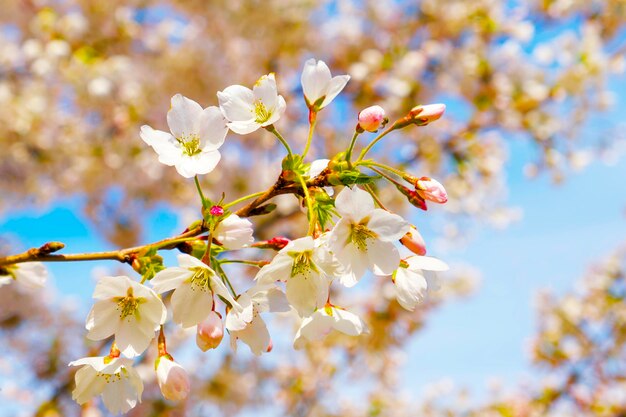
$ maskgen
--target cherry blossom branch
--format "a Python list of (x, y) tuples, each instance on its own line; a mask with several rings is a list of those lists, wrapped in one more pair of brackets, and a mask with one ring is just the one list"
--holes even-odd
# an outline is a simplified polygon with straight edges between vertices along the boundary
[[(49, 242), (38, 248), (32, 248), (25, 252), (0, 258), (0, 267), (20, 263), (37, 261), (44, 262), (66, 262), (83, 261), (114, 260), (124, 263), (131, 264), (134, 255), (150, 248), (155, 248), (159, 250), (177, 249), (178, 244), (191, 240), (208, 231), (203, 223), (177, 236), (167, 238), (150, 244), (110, 251), (68, 254), (51, 254), (65, 248), (64, 244), (60, 242)], [(288, 183), (281, 175), (273, 185), (265, 191), (253, 194), (234, 201), (226, 206), (231, 206), (254, 196), (259, 195), (256, 199), (234, 213), (241, 217), (248, 217), (254, 214), (254, 210), (265, 202), (278, 195), (285, 194), (300, 194), (304, 196), (309, 192), (302, 191), (311, 186), (326, 186), (325, 171), (313, 179), (301, 184)]]
[(177, 236), (168, 238), (152, 243), (140, 246), (110, 251), (70, 254), (50, 254), (63, 248), (65, 245), (60, 242), (49, 242), (39, 248), (33, 248), (23, 253), (0, 258), (0, 266), (10, 265), (19, 263), (35, 261), (52, 262), (86, 261), (103, 260), (116, 260), (123, 263), (131, 263), (134, 255), (149, 248), (166, 249), (174, 249), (179, 244), (192, 239), (206, 231), (206, 227), (202, 224)]

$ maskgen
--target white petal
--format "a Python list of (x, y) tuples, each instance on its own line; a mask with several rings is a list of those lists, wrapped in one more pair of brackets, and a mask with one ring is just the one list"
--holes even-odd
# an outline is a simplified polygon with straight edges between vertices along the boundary
[(342, 217), (346, 217), (355, 221), (359, 221), (370, 214), (375, 208), (373, 199), (369, 193), (355, 186), (354, 188), (345, 187), (337, 196), (335, 200), (335, 204), (337, 211)]
[(184, 283), (175, 290), (171, 298), (171, 303), (173, 311), (173, 321), (185, 328), (191, 327), (203, 321), (211, 313), (213, 306), (213, 297), (211, 292), (192, 287), (189, 283)]
[(288, 312), (291, 308), (285, 294), (279, 288), (270, 288), (270, 290), (258, 292), (253, 296), (253, 301), (257, 306), (257, 310), (260, 312), (268, 311), (273, 313), (284, 312)]
[(193, 275), (193, 272), (186, 268), (176, 267), (170, 267), (156, 273), (150, 282), (155, 292), (161, 293), (175, 289), (183, 283), (187, 279)]
[(13, 282), (13, 278), (11, 276), (7, 276), (4, 275), (0, 276), (0, 287), (7, 285)]
[(436, 271), (440, 272), (443, 271), (447, 271), (449, 268), (447, 264), (440, 260), (432, 257), (424, 256), (411, 256), (405, 259), (409, 265), (409, 268), (413, 270), (417, 269), (421, 270)]
[(334, 328), (339, 331), (350, 336), (356, 336), (361, 334), (366, 330), (366, 326), (364, 322), (356, 315), (348, 311), (341, 309), (337, 308), (333, 308), (332, 310), (335, 321), (333, 325)]
[(326, 91), (331, 80), (331, 73), (327, 65), (322, 61), (317, 61), (314, 59), (308, 59), (305, 63), (301, 77), (301, 83), (305, 97), (309, 104), (312, 105), (320, 98), (326, 94)]
[(136, 406), (140, 400), (143, 389), (143, 384), (136, 374), (136, 372), (132, 367), (126, 369), (128, 375), (121, 374), (121, 378), (117, 379), (113, 379), (111, 383), (106, 384), (102, 394), (103, 401), (107, 409), (114, 414), (126, 413)]
[(179, 254), (177, 257), (180, 267), (185, 268), (194, 268), (198, 267), (206, 269), (211, 269), (199, 259), (187, 254)]
[(286, 297), (289, 302), (301, 316), (307, 316), (313, 313), (319, 307), (324, 305), (328, 297), (328, 288), (329, 284), (327, 280), (318, 273), (312, 272), (307, 276), (299, 274), (287, 280), (286, 289)]
[(237, 331), (242, 330), (253, 320), (254, 312), (254, 306), (252, 300), (248, 295), (244, 293), (236, 300), (240, 307), (239, 309), (231, 309), (226, 316), (225, 327), (230, 331)]
[(256, 275), (255, 280), (261, 285), (266, 285), (278, 281), (287, 281), (291, 274), (291, 270), (293, 266), (293, 260), (289, 255), (279, 252), (269, 264), (262, 267)]
[(326, 107), (343, 89), (351, 77), (347, 75), (343, 75), (341, 76), (337, 76), (333, 77), (329, 84), (327, 88), (326, 95), (319, 109)]
[(184, 136), (198, 134), (198, 120), (200, 119), (202, 112), (202, 107), (196, 102), (179, 94), (177, 94), (171, 98), (171, 107), (167, 114), (167, 119), (168, 125), (173, 135), (177, 138), (183, 138)]
[(265, 106), (270, 111), (276, 107), (278, 96), (276, 83), (274, 74), (270, 72), (270, 74), (262, 76), (255, 84), (253, 88), (253, 95), (255, 101), (260, 100)]
[(344, 267), (343, 273), (336, 277), (343, 286), (350, 287), (354, 286), (361, 278), (365, 273), (370, 263), (367, 252), (359, 250), (357, 247), (352, 244), (348, 244), (335, 253), (335, 256)]
[(199, 119), (198, 133), (201, 141), (201, 150), (206, 151), (217, 150), (224, 143), (226, 135), (228, 131), (227, 122), (219, 108), (215, 106), (210, 106), (203, 110)]
[(182, 150), (179, 144), (171, 134), (158, 130), (154, 130), (149, 126), (145, 125), (141, 127), (140, 133), (140, 137), (158, 153), (159, 157), (159, 162), (169, 166), (174, 166), (181, 157), (182, 155)]
[(86, 328), (88, 331), (87, 337), (91, 340), (101, 340), (107, 338), (115, 333), (120, 320), (119, 312), (116, 304), (108, 300), (102, 300), (96, 302), (90, 311), (86, 323)]
[(270, 343), (270, 336), (266, 324), (260, 316), (257, 316), (244, 330), (233, 332), (236, 337), (240, 339), (249, 346), (251, 351), (257, 356), (267, 351)]
[(404, 308), (410, 311), (414, 310), (416, 305), (424, 300), (427, 294), (427, 281), (421, 273), (400, 267), (396, 272), (395, 277), (396, 295), (398, 303)]
[(303, 319), (301, 325), (296, 334), (294, 342), (294, 348), (299, 349), (305, 345), (305, 340), (314, 341), (323, 339), (330, 331), (333, 327), (335, 319), (324, 313), (324, 309), (319, 309), (309, 317)]
[(390, 213), (382, 209), (375, 209), (369, 214), (370, 219), (367, 226), (371, 231), (375, 232), (380, 240), (391, 242), (392, 241), (398, 240), (404, 236), (410, 229), (410, 224), (404, 220), (401, 216)]
[(229, 122), (228, 125), (229, 129), (238, 134), (243, 135), (251, 133), (261, 128), (261, 125), (257, 123), (254, 119), (250, 119), (246, 121)]
[(106, 382), (105, 377), (99, 377), (97, 371), (89, 365), (85, 365), (75, 373), (75, 387), (72, 393), (72, 399), (76, 401), (80, 406), (101, 393), (104, 389)]
[(112, 277), (102, 277), (97, 283), (93, 294), (93, 298), (98, 299), (108, 299), (121, 296), (126, 296), (126, 293), (129, 287), (132, 287), (132, 282), (127, 276), (116, 276)]
[(126, 318), (120, 322), (115, 335), (115, 340), (116, 344), (124, 356), (131, 358), (141, 355), (146, 349), (154, 337), (156, 330), (150, 323), (137, 321), (133, 317), (132, 319)]
[(331, 161), (328, 159), (319, 159), (314, 161), (313, 161), (310, 166), (309, 171), (308, 173), (309, 177), (313, 178), (320, 174), (323, 170), (327, 168), (328, 164)]
[(369, 268), (377, 275), (391, 275), (398, 267), (400, 263), (400, 257), (397, 248), (391, 243), (374, 239), (372, 240), (368, 240), (367, 247), (367, 254), (369, 262)]
[(228, 87), (223, 91), (217, 93), (220, 109), (225, 118), (229, 121), (246, 121), (254, 118), (254, 96), (252, 90), (246, 87), (239, 85), (233, 85)]
[(192, 156), (184, 156), (175, 165), (177, 172), (185, 178), (191, 178), (197, 175), (201, 175), (206, 174), (214, 170), (221, 158), (221, 155), (219, 151), (204, 151), (200, 153)]

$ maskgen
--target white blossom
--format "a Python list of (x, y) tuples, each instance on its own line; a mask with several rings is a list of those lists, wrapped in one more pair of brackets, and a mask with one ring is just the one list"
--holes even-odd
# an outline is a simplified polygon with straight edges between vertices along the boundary
[(286, 295), (289, 302), (301, 316), (308, 316), (317, 308), (325, 304), (328, 297), (328, 288), (332, 278), (341, 274), (342, 270), (341, 266), (321, 241), (308, 236), (289, 242), (284, 248), (280, 250), (271, 262), (260, 270), (255, 278), (260, 285), (264, 285), (278, 281), (286, 282)]
[(305, 345), (306, 340), (311, 341), (321, 340), (333, 329), (350, 336), (357, 336), (363, 333), (369, 333), (367, 327), (360, 317), (342, 308), (328, 304), (317, 310), (309, 317), (303, 319), (294, 339), (294, 348), (299, 349)]
[(337, 223), (331, 232), (329, 238), (329, 243), (331, 251), (347, 270), (340, 278), (340, 282), (344, 285), (350, 287), (356, 284), (368, 268), (378, 275), (390, 275), (398, 267), (400, 260), (398, 251), (392, 242), (402, 238), (409, 230), (410, 224), (399, 216), (375, 207), (373, 198), (367, 192), (355, 187), (351, 189), (346, 187), (337, 196), (335, 202), (336, 210), (342, 217)]
[(402, 261), (400, 266), (393, 275), (393, 279), (396, 289), (396, 295), (398, 303), (404, 308), (412, 312), (415, 309), (416, 305), (424, 301), (429, 292), (439, 288), (439, 284), (436, 272), (449, 270), (447, 264), (435, 258), (424, 256), (410, 256)]
[(140, 402), (143, 389), (143, 384), (137, 372), (132, 365), (132, 360), (118, 357), (113, 358), (108, 357), (87, 357), (71, 362), (69, 366), (83, 366), (75, 373), (75, 388), (72, 392), (72, 397), (78, 404), (83, 405), (94, 397), (100, 395), (107, 409), (114, 414), (126, 413)]
[(187, 178), (200, 174), (206, 174), (212, 171), (221, 159), (221, 155), (218, 150), (224, 142), (227, 132), (226, 121), (217, 106), (211, 106), (204, 109), (196, 102), (177, 93), (171, 100), (171, 107), (167, 114), (167, 120), (171, 133), (153, 129), (148, 125), (141, 126), (140, 137), (159, 154), (159, 162), (169, 166), (174, 166), (180, 175)]
[(125, 276), (101, 277), (95, 288), (93, 298), (98, 300), (92, 308), (87, 318), (86, 327), (88, 331), (87, 337), (92, 340), (103, 340), (114, 334), (117, 346), (124, 355), (131, 358), (139, 355), (147, 348), (155, 333), (165, 321), (167, 312), (165, 307), (158, 295), (151, 289)]
[(270, 126), (280, 119), (286, 108), (286, 104), (284, 98), (278, 94), (274, 73), (270, 73), (261, 77), (254, 85), (252, 90), (246, 87), (239, 85), (233, 85), (228, 87), (223, 91), (217, 93), (220, 108), (225, 118), (229, 121), (228, 126), (234, 132), (242, 135), (251, 133), (262, 127)]
[(343, 75), (332, 77), (330, 70), (325, 62), (312, 59), (306, 61), (301, 77), (301, 82), (306, 102), (308, 106), (316, 111), (320, 110), (329, 104), (343, 89), (349, 80), (351, 76)]
[(14, 281), (21, 285), (23, 287), (29, 289), (34, 289), (43, 288), (47, 280), (48, 274), (47, 270), (43, 264), (39, 262), (27, 262), (18, 264), (0, 267), (0, 287), (9, 284)]
[(235, 214), (231, 214), (220, 222), (213, 232), (213, 237), (227, 249), (240, 249), (249, 245), (254, 241), (252, 224), (248, 219), (242, 218)]
[(279, 312), (286, 312), (291, 310), (284, 293), (277, 288), (272, 286), (268, 287), (267, 286), (257, 285), (244, 293), (237, 300), (242, 307), (242, 311), (230, 310), (226, 318), (225, 327), (229, 330), (231, 337), (231, 346), (236, 351), (236, 342), (238, 339), (247, 344), (255, 355), (259, 355), (268, 350), (271, 343), (270, 336), (266, 325), (259, 313), (268, 312), (276, 313)]
[(185, 328), (194, 326), (205, 320), (213, 310), (214, 295), (220, 296), (230, 303), (236, 310), (241, 308), (233, 298), (224, 284), (214, 270), (195, 257), (181, 253), (178, 257), (179, 267), (171, 267), (158, 272), (150, 282), (157, 293), (162, 293), (174, 289), (171, 299), (173, 314), (173, 321)]

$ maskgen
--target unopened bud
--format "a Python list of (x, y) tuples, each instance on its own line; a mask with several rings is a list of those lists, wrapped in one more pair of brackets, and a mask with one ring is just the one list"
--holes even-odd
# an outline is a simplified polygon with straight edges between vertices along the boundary
[(385, 116), (385, 112), (383, 108), (379, 106), (375, 105), (362, 110), (358, 116), (358, 120), (357, 131), (360, 127), (360, 129), (371, 132), (376, 132), (378, 129), (386, 124), (388, 120)]
[(58, 242), (54, 241), (56, 242), (49, 242), (45, 244), (39, 248), (39, 253), (42, 254), (49, 254), (60, 250), (64, 248), (65, 246), (62, 242)]
[(424, 199), (440, 204), (446, 203), (448, 200), (447, 193), (443, 185), (436, 180), (429, 177), (423, 177), (415, 182), (415, 186), (416, 190)]
[(396, 185), (396, 187), (402, 194), (406, 196), (410, 204), (414, 206), (423, 210), (427, 210), (426, 203), (424, 199), (417, 191), (411, 190), (406, 187), (400, 185)]
[(173, 361), (170, 355), (159, 356), (156, 362), (156, 372), (159, 386), (164, 397), (169, 400), (178, 401), (187, 397), (190, 391), (190, 382), (187, 373), (183, 367), (177, 363)]
[(211, 207), (210, 212), (211, 215), (214, 216), (218, 217), (223, 215), (224, 213), (224, 209), (220, 206), (216, 205)]
[(411, 226), (410, 230), (406, 234), (405, 236), (400, 239), (400, 242), (408, 249), (412, 252), (418, 255), (422, 256), (426, 254), (426, 245), (424, 240), (420, 233), (415, 226)]
[(211, 312), (208, 317), (202, 322), (197, 325), (197, 330), (196, 341), (197, 345), (202, 351), (206, 352), (207, 350), (216, 348), (220, 344), (224, 334), (224, 327), (221, 316), (218, 312), (212, 311)]
[(263, 249), (272, 249), (278, 251), (284, 248), (290, 241), (290, 240), (284, 237), (279, 236), (265, 241), (255, 242), (252, 247)]
[(266, 350), (267, 353), (271, 352), (273, 349), (273, 340), (272, 342), (271, 338), (268, 346)]
[(446, 104), (431, 104), (429, 105), (421, 106), (417, 106), (412, 109), (409, 113), (418, 125), (425, 125), (437, 120), (442, 116), (446, 108)]

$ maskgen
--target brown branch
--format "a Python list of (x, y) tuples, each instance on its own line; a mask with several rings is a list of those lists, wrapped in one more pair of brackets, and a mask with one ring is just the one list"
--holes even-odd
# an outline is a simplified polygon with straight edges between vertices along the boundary
[[(163, 249), (176, 249), (180, 244), (204, 233), (208, 231), (204, 223), (179, 235), (148, 244), (134, 247), (110, 251), (69, 254), (51, 254), (65, 247), (62, 242), (49, 242), (38, 248), (33, 248), (20, 254), (0, 257), (0, 270), (4, 266), (33, 261), (54, 262), (107, 260), (114, 260), (124, 263), (131, 264), (137, 254), (152, 247), (156, 247), (159, 251)], [(278, 195), (285, 194), (292, 194), (303, 195), (301, 185), (285, 180), (283, 172), (275, 183), (263, 194), (234, 213), (241, 217), (248, 217), (254, 214), (254, 210), (267, 201)], [(322, 186), (328, 185), (325, 177), (329, 170), (325, 170), (316, 177), (307, 182), (307, 187)]]

